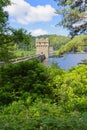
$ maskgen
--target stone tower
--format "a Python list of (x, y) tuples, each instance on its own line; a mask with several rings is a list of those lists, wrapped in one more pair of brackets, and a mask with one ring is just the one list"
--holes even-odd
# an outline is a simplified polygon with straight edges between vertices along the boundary
[(36, 38), (36, 54), (45, 54), (45, 57), (48, 58), (49, 56), (49, 42), (48, 38)]

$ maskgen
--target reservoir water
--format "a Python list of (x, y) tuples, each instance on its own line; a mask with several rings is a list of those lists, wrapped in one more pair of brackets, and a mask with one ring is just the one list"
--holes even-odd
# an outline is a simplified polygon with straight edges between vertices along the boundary
[(44, 64), (48, 66), (49, 66), (53, 63), (55, 63), (61, 68), (65, 70), (69, 70), (71, 67), (79, 65), (77, 64), (82, 62), (82, 60), (87, 59), (87, 53), (83, 53), (85, 54), (66, 54), (62, 56), (64, 57), (50, 57), (44, 61)]

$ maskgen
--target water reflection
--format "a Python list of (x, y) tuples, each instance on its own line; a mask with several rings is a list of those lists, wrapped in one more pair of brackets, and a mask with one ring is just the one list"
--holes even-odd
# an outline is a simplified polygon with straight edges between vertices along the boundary
[(76, 65), (81, 62), (83, 59), (87, 59), (87, 53), (85, 54), (66, 54), (62, 57), (58, 58), (60, 57), (50, 57), (50, 58), (45, 60), (44, 63), (45, 65), (49, 66), (53, 63), (55, 63), (61, 68), (67, 70), (74, 66), (78, 66)]

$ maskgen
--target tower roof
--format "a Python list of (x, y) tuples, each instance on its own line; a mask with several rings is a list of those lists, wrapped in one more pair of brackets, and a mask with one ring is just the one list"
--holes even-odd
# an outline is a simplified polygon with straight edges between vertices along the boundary
[(47, 38), (36, 38), (36, 43), (49, 43), (49, 39)]

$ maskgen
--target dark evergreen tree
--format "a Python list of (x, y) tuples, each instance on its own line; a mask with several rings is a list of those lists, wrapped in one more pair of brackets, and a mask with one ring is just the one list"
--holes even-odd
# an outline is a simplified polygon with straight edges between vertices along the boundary
[(1, 45), (8, 40), (10, 39), (7, 37), (7, 32), (9, 28), (8, 25), (8, 14), (5, 10), (4, 12), (4, 7), (8, 6), (10, 3), (10, 1), (8, 0), (0, 0), (0, 45)]
[(87, 0), (54, 0), (57, 2), (58, 6), (57, 14), (58, 14), (62, 15), (62, 19), (60, 23), (58, 24), (62, 25), (70, 30), (70, 33), (72, 36), (77, 35), (82, 33), (87, 34)]

